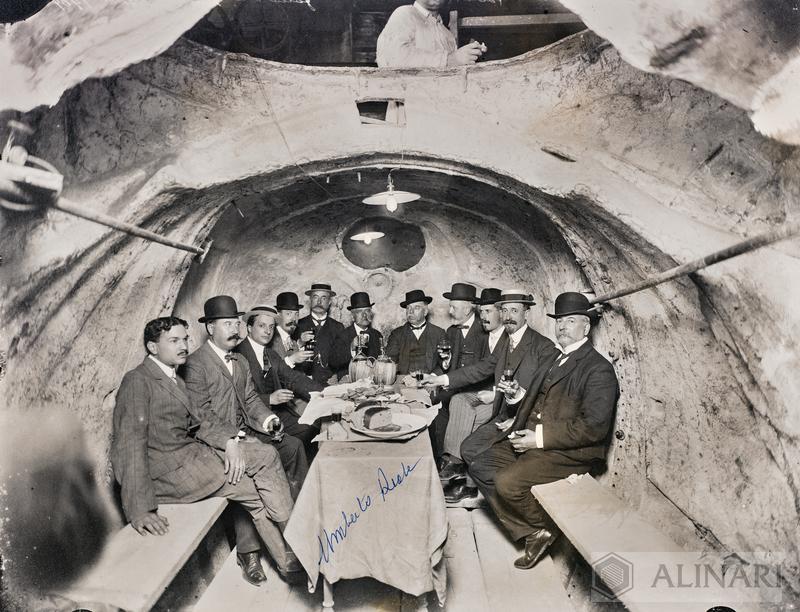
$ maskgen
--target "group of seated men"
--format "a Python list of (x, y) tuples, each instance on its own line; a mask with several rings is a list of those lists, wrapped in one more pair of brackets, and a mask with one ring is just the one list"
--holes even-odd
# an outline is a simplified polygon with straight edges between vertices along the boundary
[[(311, 314), (299, 319), (299, 296), (289, 292), (278, 294), (275, 306), (257, 306), (243, 313), (231, 296), (215, 296), (206, 301), (201, 318), (208, 339), (189, 355), (188, 322), (172, 316), (151, 320), (144, 328), (145, 361), (124, 376), (116, 400), (111, 458), (126, 517), (140, 534), (165, 534), (170, 526), (158, 512), (158, 503), (187, 503), (215, 495), (239, 502), (234, 519), (238, 562), (247, 581), (257, 586), (267, 580), (258, 557), (263, 544), (285, 581), (305, 581), (304, 571), (282, 536), (315, 450), (311, 442), (319, 430), (297, 422), (310, 394), (343, 377), (360, 344), (369, 356), (377, 356), (384, 338), (372, 325), (374, 304), (366, 292), (353, 293), (348, 307), (354, 320), (347, 328), (329, 315), (333, 293), (330, 284), (314, 283), (308, 291)], [(602, 468), (618, 387), (612, 365), (594, 350), (587, 337), (596, 314), (582, 293), (563, 293), (556, 298), (554, 311), (556, 344), (531, 328), (526, 319), (534, 298), (520, 289), (484, 289), (478, 297), (475, 286), (458, 282), (445, 294), (453, 323), (446, 331), (427, 320), (432, 297), (417, 289), (409, 291), (400, 305), (406, 312), (406, 323), (392, 331), (384, 346), (406, 384), (418, 384), (408, 373), (423, 373), (423, 383), (443, 406), (431, 430), (447, 501), (454, 503), (482, 494), (512, 537), (525, 540), (525, 552), (515, 565), (533, 568), (558, 534), (529, 491), (531, 486)], [(243, 316), (247, 331), (246, 339), (239, 335)]]

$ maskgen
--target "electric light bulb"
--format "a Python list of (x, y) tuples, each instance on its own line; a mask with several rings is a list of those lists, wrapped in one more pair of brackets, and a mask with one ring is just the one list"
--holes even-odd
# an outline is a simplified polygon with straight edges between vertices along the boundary
[(372, 238), (368, 237), (364, 239), (365, 246), (366, 245), (370, 245), (372, 242)]
[(393, 212), (397, 210), (398, 204), (396, 198), (392, 195), (388, 195), (386, 199), (386, 207), (388, 211)]

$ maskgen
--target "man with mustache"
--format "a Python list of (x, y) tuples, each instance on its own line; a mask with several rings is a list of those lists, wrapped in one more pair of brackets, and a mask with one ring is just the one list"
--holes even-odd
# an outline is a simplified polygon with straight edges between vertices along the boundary
[[(114, 410), (111, 460), (115, 476), (121, 486), (122, 505), (126, 517), (140, 534), (164, 535), (169, 529), (169, 523), (158, 512), (158, 503), (188, 503), (213, 496), (225, 497), (239, 503), (250, 514), (257, 530), (284, 575), (300, 567), (281, 535), (293, 507), (288, 483), (275, 447), (258, 442), (241, 439), (236, 426), (221, 420), (206, 407), (193, 403), (184, 382), (175, 369), (186, 362), (188, 351), (187, 322), (175, 317), (163, 317), (149, 322), (144, 329), (144, 342), (147, 354), (142, 364), (125, 375), (118, 391)], [(246, 580), (259, 584), (267, 580), (260, 566), (258, 553), (244, 554), (239, 551), (239, 564), (250, 568), (245, 573)]]
[(283, 292), (277, 295), (275, 309), (279, 315), (276, 321), (276, 331), (269, 345), (284, 361), (289, 367), (294, 368), (298, 364), (310, 361), (314, 355), (314, 351), (308, 351), (298, 346), (298, 343), (292, 338), (298, 324), (300, 306), (297, 294), (290, 292)]
[[(518, 405), (531, 383), (534, 374), (541, 364), (551, 359), (555, 352), (553, 342), (527, 325), (527, 316), (531, 305), (535, 304), (533, 297), (520, 288), (512, 288), (502, 292), (497, 303), (508, 339), (505, 349), (498, 354), (494, 369), (495, 392), (489, 421), (478, 428), (463, 441), (460, 448), (460, 457), (469, 467), (470, 459), (493, 443), (498, 429), (510, 425)], [(445, 497), (449, 504), (469, 501), (478, 496), (478, 489), (463, 472), (463, 467), (450, 479), (450, 483), (445, 489)], [(455, 371), (448, 378), (449, 385), (459, 385), (477, 375), (482, 375), (488, 370), (486, 360)]]
[[(434, 298), (425, 295), (424, 291), (416, 289), (406, 293), (405, 300), (400, 303), (401, 307), (406, 309), (407, 323), (395, 329), (390, 333), (386, 348), (387, 353), (397, 364), (397, 374), (408, 374), (415, 371), (426, 372), (431, 372), (440, 365), (440, 360), (437, 350), (437, 346), (445, 337), (445, 331), (427, 320), (429, 305)], [(411, 384), (411, 380), (405, 379), (406, 384)]]
[[(283, 433), (281, 420), (262, 400), (256, 391), (247, 360), (232, 351), (239, 341), (240, 312), (233, 297), (223, 295), (210, 298), (204, 305), (204, 316), (198, 320), (205, 325), (209, 338), (189, 356), (184, 367), (186, 386), (195, 409), (206, 421), (216, 421), (230, 427), (235, 437), (239, 431), (244, 436), (258, 440), (278, 451), (291, 490), (296, 497), (308, 470), (307, 458), (301, 441)], [(263, 581), (257, 553), (261, 549), (257, 538), (253, 537), (252, 530), (240, 529), (237, 533), (237, 548), (246, 578), (257, 584)], [(275, 559), (280, 568), (281, 560)]]
[(613, 422), (618, 389), (617, 379), (612, 365), (594, 349), (588, 338), (592, 323), (597, 319), (596, 311), (583, 294), (568, 291), (556, 297), (554, 313), (547, 315), (554, 319), (557, 344), (549, 359), (541, 362), (512, 422), (499, 424), (493, 434), (492, 445), (467, 448), (468, 440), (462, 446), (462, 455), (469, 466), (469, 471), (504, 527), (515, 540), (525, 539), (525, 552), (514, 564), (521, 569), (531, 569), (543, 556), (558, 535), (557, 530), (531, 493), (531, 487), (565, 478), (572, 474), (597, 473), (605, 464), (605, 450)]
[(310, 298), (311, 314), (299, 320), (293, 336), (297, 340), (305, 347), (312, 338), (316, 343), (315, 356), (311, 361), (302, 363), (298, 367), (316, 381), (323, 384), (328, 384), (336, 380), (336, 373), (348, 365), (351, 357), (348, 343), (344, 338), (344, 326), (329, 315), (332, 297), (336, 295), (329, 284), (321, 283), (313, 283), (310, 289), (304, 293)]

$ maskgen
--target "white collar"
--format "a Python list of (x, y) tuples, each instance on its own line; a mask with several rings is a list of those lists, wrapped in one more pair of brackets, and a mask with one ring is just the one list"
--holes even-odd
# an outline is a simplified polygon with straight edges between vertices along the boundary
[(288, 338), (290, 338), (290, 334), (280, 326), (276, 326), (276, 329), (280, 336), (283, 341), (284, 339), (284, 341)]
[(207, 342), (211, 348), (218, 356), (223, 362), (227, 366), (229, 362), (225, 360), (225, 356), (228, 352), (223, 350), (218, 347), (209, 339)]
[(247, 338), (252, 348), (259, 363), (263, 369), (264, 365), (263, 358), (265, 345), (262, 345), (254, 340), (249, 334)]
[(512, 334), (510, 334), (510, 338), (514, 347), (518, 345), (522, 338), (527, 328), (527, 323), (524, 323), (518, 330)]
[(322, 317), (321, 318), (316, 316), (315, 314), (311, 313), (311, 318), (321, 324), (325, 322), (327, 319), (328, 315), (326, 314)]
[(574, 343), (573, 343), (562, 349), (559, 344), (556, 344), (556, 348), (566, 355), (576, 351), (578, 349), (585, 343), (586, 343), (589, 337), (584, 337), (584, 338)]
[(415, 1), (413, 7), (426, 19), (431, 17), (435, 19), (437, 16), (436, 12), (431, 11)]
[(472, 326), (474, 322), (475, 318), (475, 317), (474, 313), (469, 316), (467, 320), (461, 324), (459, 325), (463, 325), (467, 326), (466, 331), (468, 331)]
[(502, 324), (493, 330), (489, 332), (489, 335), (492, 340), (496, 342), (505, 330), (504, 326)]
[(367, 327), (362, 327), (354, 323), (353, 324), (356, 333), (368, 333), (369, 328)]
[(165, 364), (152, 354), (147, 355), (169, 378), (174, 379), (176, 378), (176, 369)]

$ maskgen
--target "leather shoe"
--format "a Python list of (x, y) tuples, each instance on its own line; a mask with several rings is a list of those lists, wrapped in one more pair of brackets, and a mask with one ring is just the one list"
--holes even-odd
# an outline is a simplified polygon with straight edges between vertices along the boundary
[(478, 489), (474, 486), (469, 486), (464, 482), (458, 482), (444, 489), (446, 503), (456, 503), (468, 498), (476, 498), (478, 494)]
[(250, 552), (248, 553), (237, 553), (237, 563), (242, 570), (243, 576), (247, 582), (255, 586), (259, 586), (267, 581), (267, 577), (264, 572), (261, 565), (259, 552)]
[(545, 529), (541, 528), (526, 537), (524, 554), (514, 562), (514, 566), (520, 569), (531, 569), (538, 563), (558, 536)]
[(439, 477), (440, 481), (443, 485), (459, 478), (464, 478), (466, 474), (466, 464), (453, 462), (449, 462), (439, 471)]

